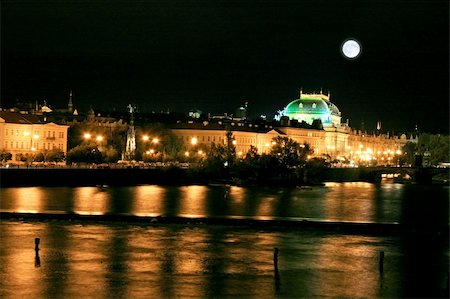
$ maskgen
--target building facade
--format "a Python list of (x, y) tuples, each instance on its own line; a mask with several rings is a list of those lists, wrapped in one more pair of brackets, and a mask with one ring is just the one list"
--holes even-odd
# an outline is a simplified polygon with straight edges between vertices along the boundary
[(373, 134), (353, 129), (346, 123), (341, 123), (341, 113), (337, 106), (330, 101), (330, 96), (322, 93), (318, 94), (305, 94), (300, 91), (300, 97), (289, 103), (278, 115), (279, 125), (275, 126), (267, 124), (263, 125), (253, 124), (244, 120), (219, 121), (212, 123), (207, 122), (178, 124), (172, 127), (172, 132), (183, 141), (187, 147), (191, 145), (209, 147), (212, 143), (225, 144), (227, 140), (226, 136), (227, 132), (231, 132), (233, 141), (238, 155), (244, 155), (252, 145), (257, 148), (259, 153), (269, 153), (273, 144), (273, 138), (280, 136), (290, 138), (301, 144), (308, 143), (314, 152), (313, 156), (356, 164), (395, 164), (398, 159), (404, 145), (408, 142), (417, 142), (417, 136), (408, 138), (404, 134), (399, 137), (386, 134)]
[(21, 155), (31, 155), (42, 151), (58, 149), (67, 154), (67, 134), (69, 126), (65, 125), (61, 125), (51, 122), (46, 122), (46, 118), (42, 116), (5, 111), (0, 111), (0, 150), (12, 153), (12, 161), (17, 161)]

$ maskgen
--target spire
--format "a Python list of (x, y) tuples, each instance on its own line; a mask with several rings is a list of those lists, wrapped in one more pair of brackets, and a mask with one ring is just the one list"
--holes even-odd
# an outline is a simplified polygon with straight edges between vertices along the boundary
[(69, 95), (68, 111), (70, 113), (74, 112), (73, 111), (73, 107), (72, 96), (72, 90), (70, 90)]

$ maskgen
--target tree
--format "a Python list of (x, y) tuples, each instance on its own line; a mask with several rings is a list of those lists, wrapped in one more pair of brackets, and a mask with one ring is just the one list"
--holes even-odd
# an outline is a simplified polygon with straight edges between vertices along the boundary
[(301, 145), (297, 142), (287, 137), (278, 136), (273, 138), (274, 144), (271, 150), (270, 154), (276, 157), (279, 161), (282, 166), (289, 167), (297, 166), (302, 165), (305, 163), (307, 155), (313, 153), (308, 144)]
[(120, 157), (118, 152), (114, 147), (110, 146), (106, 147), (102, 153), (104, 161), (108, 163), (114, 163), (118, 161)]
[(98, 164), (103, 162), (103, 158), (102, 154), (97, 147), (90, 144), (86, 144), (84, 145), (80, 145), (70, 150), (67, 154), (67, 163), (96, 163)]
[(50, 162), (60, 162), (64, 161), (65, 157), (65, 155), (63, 151), (59, 149), (53, 149), (48, 151), (47, 150), (45, 157), (45, 161)]
[(1, 150), (0, 153), (0, 162), (6, 162), (12, 159), (12, 155), (11, 153), (6, 151), (7, 150)]
[(450, 162), (450, 154), (449, 149), (450, 137), (447, 135), (441, 135), (439, 134), (435, 135), (423, 133), (419, 137), (417, 148), (418, 153), (422, 155), (426, 152), (428, 152), (431, 154), (430, 161), (431, 164), (435, 165), (441, 162)]
[(403, 147), (402, 149), (403, 155), (400, 159), (400, 163), (402, 164), (406, 163), (412, 165), (414, 164), (415, 156), (416, 153), (418, 149), (417, 148), (417, 144), (412, 142), (407, 142)]

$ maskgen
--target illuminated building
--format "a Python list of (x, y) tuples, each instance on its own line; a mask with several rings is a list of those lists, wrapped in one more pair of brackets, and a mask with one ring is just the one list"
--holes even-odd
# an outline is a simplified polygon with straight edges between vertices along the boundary
[(59, 149), (67, 154), (67, 133), (69, 126), (65, 125), (61, 125), (51, 122), (46, 122), (46, 118), (41, 116), (5, 111), (0, 111), (0, 149), (12, 153), (12, 160), (15, 162), (20, 154), (26, 155), (31, 154), (45, 150)]
[(392, 164), (397, 161), (403, 146), (408, 142), (417, 142), (417, 138), (407, 138), (404, 134), (399, 137), (386, 134), (368, 134), (362, 131), (353, 129), (346, 123), (341, 123), (341, 113), (337, 106), (330, 101), (330, 96), (322, 93), (316, 94), (307, 94), (300, 91), (300, 97), (291, 102), (282, 110), (278, 114), (275, 119), (279, 121), (279, 125), (261, 124), (254, 124), (241, 119), (224, 119), (216, 122), (190, 123), (184, 124), (180, 123), (172, 127), (172, 131), (187, 145), (194, 137), (198, 142), (198, 146), (209, 146), (213, 143), (220, 144), (226, 144), (226, 132), (230, 130), (237, 152), (246, 153), (251, 145), (256, 147), (259, 153), (269, 153), (272, 145), (272, 139), (277, 136), (288, 137), (301, 144), (308, 143), (314, 151), (314, 156), (323, 157), (333, 160), (352, 162), (356, 164)]

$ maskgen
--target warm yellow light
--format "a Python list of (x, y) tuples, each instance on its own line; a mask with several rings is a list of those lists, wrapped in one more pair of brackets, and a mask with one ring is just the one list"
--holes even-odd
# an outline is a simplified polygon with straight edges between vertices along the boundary
[(189, 152), (187, 151), (184, 153), (187, 158), (189, 156)]
[(157, 138), (153, 138), (152, 143), (156, 143), (155, 144), (159, 143), (159, 139)]
[(265, 146), (268, 147), (271, 145), (268, 143), (266, 143)]
[(307, 158), (308, 160), (312, 158), (311, 157), (310, 155), (307, 155)]
[(39, 139), (39, 135), (35, 134), (33, 135), (33, 139)]
[(149, 153), (150, 152), (152, 154), (156, 151), (154, 149), (150, 149)]
[(84, 136), (85, 139), (90, 139), (91, 138), (91, 134), (89, 133), (85, 133)]
[(148, 141), (149, 140), (149, 136), (145, 135), (142, 137), (143, 141)]
[(150, 151), (146, 151), (146, 154), (149, 155), (150, 153)]
[(401, 155), (402, 153), (402, 151), (401, 150), (397, 150), (396, 153), (397, 155)]
[(28, 136), (31, 134), (27, 131), (24, 131), (23, 134), (24, 136)]
[(193, 137), (191, 140), (191, 144), (194, 145), (196, 145), (198, 141), (197, 138)]
[(275, 145), (277, 143), (274, 141), (272, 141), (272, 145)]
[(360, 143), (359, 148), (363, 148), (363, 145), (361, 144)]
[(199, 155), (202, 155), (203, 153), (202, 149), (201, 151), (200, 149), (198, 152)]
[(236, 139), (235, 141), (234, 139), (232, 142), (233, 145), (236, 145), (237, 143)]
[(102, 142), (104, 137), (103, 136), (98, 136), (97, 135), (96, 140), (100, 142), (101, 140)]
[(36, 151), (36, 149), (37, 148), (33, 147), (32, 146), (31, 151)]
[(240, 151), (236, 154), (239, 156), (242, 156), (243, 152), (242, 154), (242, 151)]

